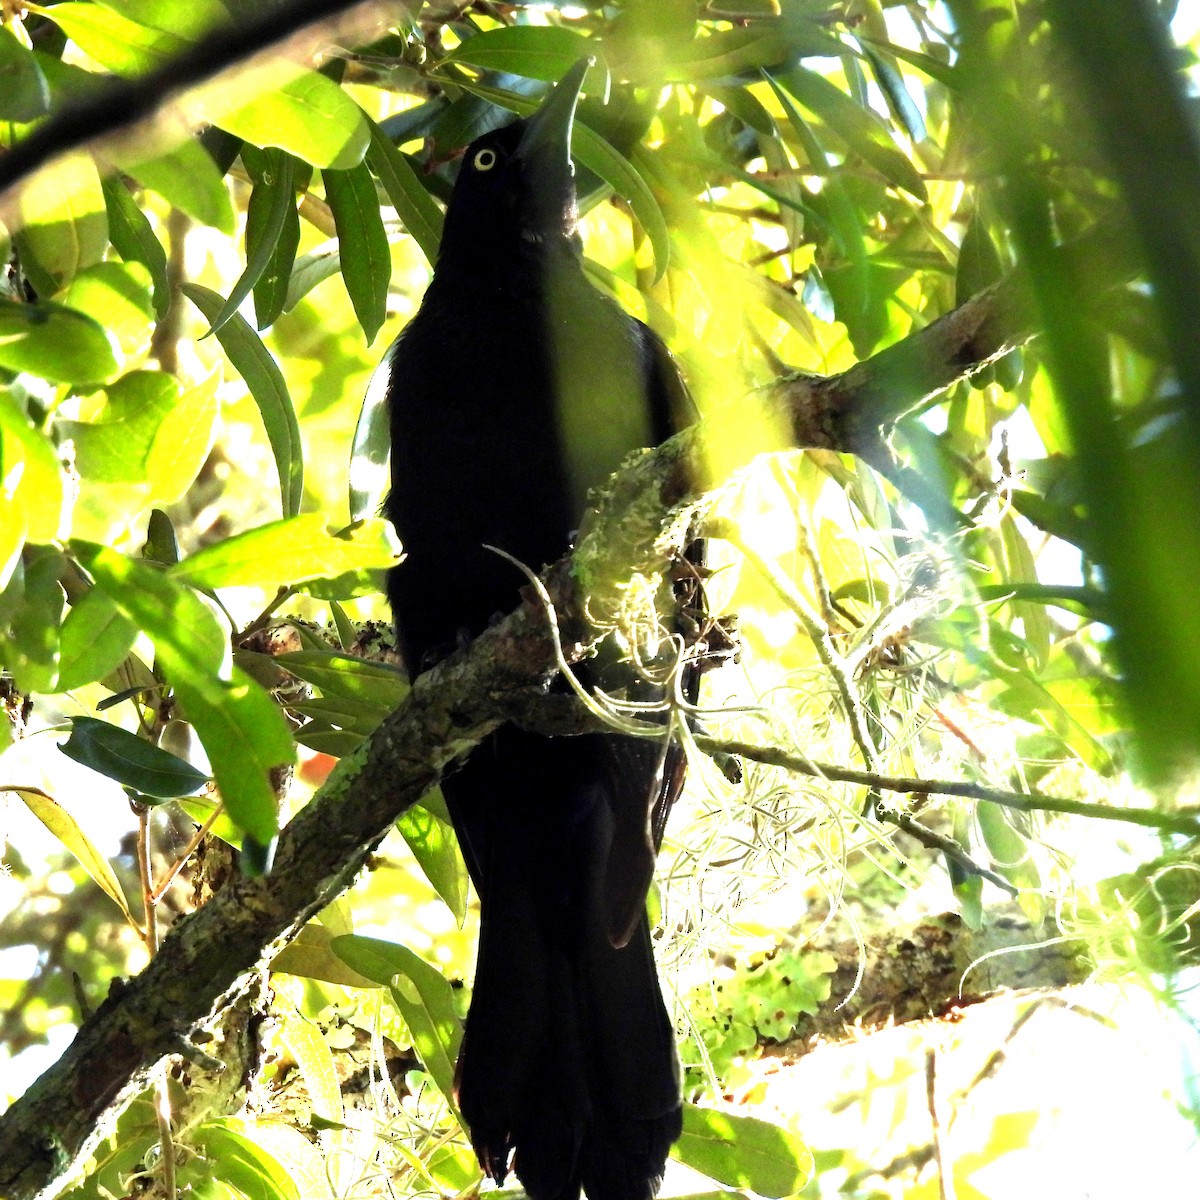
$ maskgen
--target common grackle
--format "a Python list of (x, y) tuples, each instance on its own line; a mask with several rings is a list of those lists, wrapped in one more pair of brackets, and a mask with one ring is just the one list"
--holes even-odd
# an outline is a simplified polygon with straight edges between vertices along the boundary
[[(671, 358), (656, 336), (586, 281), (579, 247), (570, 136), (586, 61), (569, 71), (536, 113), (476, 139), (466, 150), (449, 204), (435, 272), (420, 308), (389, 351), (387, 393), (392, 444), (391, 491), (384, 508), (399, 534), (407, 556), (389, 575), (388, 592), (408, 669), (417, 672), (517, 604), (523, 577), (487, 545), (536, 568), (564, 554), (584, 512), (588, 490), (609, 476), (629, 451), (661, 441), (686, 414), (688, 397)], [(549, 739), (506, 727), (483, 742), (442, 786), (483, 911), (474, 989), (457, 1070), (458, 1100), (483, 1171), (502, 1183), (511, 1164), (532, 1200), (576, 1200), (581, 1186), (591, 1200), (647, 1200), (657, 1192), (669, 1149), (681, 1130), (680, 1076), (672, 1031), (658, 982), (644, 905), (654, 850), (683, 778), (683, 752), (642, 739), (605, 734)], [(593, 663), (580, 669), (581, 678), (597, 681), (602, 668)], [(610, 660), (603, 679), (622, 670)]]

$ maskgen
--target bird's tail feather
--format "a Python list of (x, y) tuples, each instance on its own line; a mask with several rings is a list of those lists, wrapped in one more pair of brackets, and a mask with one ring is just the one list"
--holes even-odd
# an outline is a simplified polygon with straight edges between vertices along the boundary
[[(673, 1028), (663, 1002), (644, 913), (625, 948), (614, 948), (608, 937), (602, 886), (611, 824), (610, 805), (594, 781), (556, 804), (507, 806), (504, 820), (490, 824), (485, 854), (474, 849), (483, 911), (474, 991), (458, 1066), (458, 1101), (483, 1169), (500, 1183), (511, 1165), (532, 1200), (575, 1200), (582, 1185), (590, 1200), (651, 1200), (657, 1191), (670, 1147), (681, 1132), (680, 1083)], [(452, 812), (462, 808), (464, 779), (447, 780)], [(491, 761), (488, 773), (495, 784), (497, 763)], [(530, 814), (536, 830), (521, 818)]]

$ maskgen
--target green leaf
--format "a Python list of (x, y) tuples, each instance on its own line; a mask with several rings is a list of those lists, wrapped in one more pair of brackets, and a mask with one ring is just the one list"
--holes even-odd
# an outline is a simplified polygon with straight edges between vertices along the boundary
[(959, 305), (1000, 278), (1003, 273), (1003, 267), (998, 253), (980, 213), (975, 211), (962, 238), (956, 270), (954, 305)]
[(151, 561), (170, 567), (179, 561), (178, 539), (170, 519), (161, 509), (155, 508), (151, 512), (147, 522), (146, 541), (143, 550), (143, 557)]
[(758, 1119), (685, 1104), (682, 1135), (672, 1150), (672, 1157), (727, 1186), (748, 1189), (763, 1196), (774, 1198), (790, 1196), (800, 1191), (806, 1184), (813, 1170), (812, 1153), (802, 1141), (782, 1128)]
[(211, 318), (210, 328), (204, 336), (220, 331), (242, 304), (273, 259), (288, 222), (289, 212), (295, 218), (294, 158), (278, 150), (269, 150), (262, 153), (257, 163), (249, 148), (243, 148), (242, 159), (254, 178), (254, 185), (247, 210), (245, 239), (246, 253), (246, 266), (216, 315)]
[(72, 733), (58, 748), (73, 760), (146, 796), (166, 800), (194, 794), (203, 788), (210, 778), (185, 761), (124, 729), (105, 721), (87, 717), (74, 717), (72, 721)]
[(596, 42), (575, 31), (556, 27), (523, 25), (492, 29), (469, 38), (456, 47), (442, 60), (478, 67), (485, 70), (509, 73), (534, 79), (556, 82), (573, 65), (583, 57), (595, 51)]
[(175, 35), (147, 27), (113, 10), (98, 4), (69, 1), (48, 7), (27, 3), (26, 8), (53, 21), (85, 53), (102, 66), (117, 74), (126, 75), (145, 74), (162, 65), (185, 48), (186, 43)]
[(290, 703), (289, 707), (296, 713), (363, 739), (373, 733), (387, 713), (381, 712), (374, 703), (341, 696), (322, 697)]
[(891, 183), (923, 201), (928, 197), (923, 179), (911, 162), (897, 147), (883, 122), (871, 111), (861, 106), (834, 84), (815, 72), (799, 69), (775, 75), (776, 80), (798, 101), (844, 139), (850, 148), (877, 170)]
[(410, 950), (400, 945), (354, 935), (333, 939), (332, 945), (336, 954), (353, 969), (373, 980), (390, 986), (392, 997), (413, 1038), (414, 1045), (426, 1069), (449, 1103), (454, 1104), (454, 1066), (462, 1036), (461, 1022), (457, 1016), (453, 989), (441, 973)]
[(209, 376), (182, 394), (159, 425), (146, 464), (146, 475), (150, 501), (162, 504), (176, 503), (181, 499), (204, 466), (216, 437), (221, 409), (216, 393), (221, 380), (220, 370), (214, 370)]
[(350, 570), (385, 569), (396, 564), (397, 553), (390, 523), (380, 518), (366, 519), (337, 534), (329, 531), (324, 514), (311, 513), (266, 524), (211, 545), (185, 559), (170, 571), (175, 579), (202, 588), (238, 586), (285, 586), (317, 578), (333, 577)]
[(902, 74), (889, 54), (874, 48), (867, 42), (860, 40), (860, 46), (887, 101), (892, 114), (913, 142), (922, 142), (926, 136), (926, 128), (920, 112), (906, 88)]
[(388, 467), (391, 447), (390, 424), (387, 389), (390, 378), (391, 349), (373, 372), (367, 388), (353, 436), (348, 474), (350, 515), (352, 520), (368, 517), (379, 512), (389, 484)]
[(294, 1059), (306, 1086), (314, 1114), (329, 1121), (340, 1122), (346, 1119), (337, 1072), (329, 1043), (318, 1028), (298, 1014), (283, 1018), (280, 1032), (284, 1043)]
[[(1011, 512), (1002, 517), (1000, 528), (1005, 559), (1004, 568), (1006, 581), (1017, 585), (1038, 583), (1037, 567), (1031, 548)], [(1044, 604), (1015, 599), (1011, 603), (1014, 613), (1021, 618), (1025, 639), (1038, 669), (1045, 667), (1050, 653), (1052, 634), (1050, 619)]]
[(383, 986), (351, 969), (332, 950), (331, 941), (345, 934), (332, 932), (322, 922), (310, 921), (303, 927), (295, 938), (277, 954), (271, 962), (271, 970), (295, 975), (353, 988), (373, 988)]
[(586, 126), (577, 122), (572, 137), (572, 153), (577, 160), (602, 178), (620, 195), (626, 199), (650, 241), (655, 263), (654, 283), (662, 278), (670, 259), (670, 235), (664, 215), (643, 175), (650, 159), (641, 147), (635, 146), (632, 153), (632, 162), (627, 160), (606, 141)]
[[(231, 363), (243, 377), (259, 410), (273, 452), (280, 481), (282, 511), (285, 517), (294, 516), (299, 510), (303, 495), (303, 450), (298, 421), (290, 395), (279, 367), (258, 336), (240, 316), (234, 315), (217, 331), (217, 336)], [(211, 323), (221, 311), (224, 300), (216, 293), (197, 284), (184, 284), (183, 291)]]
[(708, 0), (704, 7), (704, 15), (714, 17), (721, 17), (729, 19), (775, 17), (781, 14), (780, 0)]
[(190, 1137), (198, 1158), (190, 1162), (185, 1169), (200, 1176), (195, 1181), (187, 1180), (187, 1175), (181, 1176), (181, 1183), (186, 1183), (185, 1192), (193, 1192), (210, 1180), (223, 1182), (248, 1200), (300, 1200), (300, 1193), (295, 1182), (276, 1158), (248, 1136), (240, 1122), (233, 1118), (204, 1121), (191, 1130)]
[(77, 272), (102, 260), (108, 243), (106, 204), (98, 173), (91, 157), (83, 152), (61, 158), (35, 174), (21, 189), (19, 206), (22, 225), (15, 234), (22, 268), (41, 295), (50, 295), (71, 281)]
[(1021, 830), (1021, 824), (1028, 826), (1028, 816), (982, 800), (976, 807), (975, 816), (994, 868), (1019, 889), (1018, 903), (1035, 926), (1040, 925), (1045, 915), (1046, 905), (1044, 884), (1028, 833)]
[(329, 722), (321, 720), (310, 720), (297, 731), (295, 736), (298, 743), (316, 752), (326, 754), (334, 758), (346, 757), (361, 745), (365, 735), (345, 731), (334, 727)]
[(180, 386), (173, 376), (154, 371), (136, 371), (121, 377), (106, 389), (106, 402), (94, 421), (84, 422), (62, 421), (59, 428), (75, 442), (77, 467), (85, 479), (106, 483), (145, 483), (148, 479), (148, 463), (158, 430), (177, 402)]
[(139, 263), (101, 262), (79, 271), (57, 300), (64, 306), (90, 317), (103, 327), (111, 340), (115, 339), (125, 358), (142, 358), (149, 349), (152, 311), (149, 274)]
[(73, 542), (72, 551), (121, 611), (152, 638), (158, 663), (202, 741), (228, 813), (242, 830), (264, 845), (273, 839), (277, 825), (273, 769), (291, 763), (295, 752), (287, 725), (270, 696), (237, 668), (228, 666), (228, 640), (212, 613), (195, 593), (152, 565), (125, 558), (107, 548), (89, 543)]
[(386, 316), (386, 303), (391, 274), (391, 258), (387, 235), (382, 222), (374, 180), (365, 162), (349, 170), (325, 170), (323, 174), (326, 198), (333, 216), (339, 244), (340, 269), (355, 312), (369, 345), (373, 341)]
[(170, 306), (171, 297), (168, 278), (166, 253), (154, 232), (149, 221), (123, 182), (114, 175), (102, 180), (111, 243), (126, 262), (140, 262), (149, 272), (153, 287), (153, 301), (155, 317), (161, 322)]
[(225, 182), (220, 171), (198, 140), (189, 137), (167, 153), (150, 158), (139, 157), (129, 151), (110, 156), (118, 166), (142, 185), (155, 191), (171, 204), (203, 224), (229, 235), (233, 234), (235, 227), (234, 211)]
[(66, 595), (60, 581), (68, 568), (65, 558), (55, 547), (29, 546), (25, 553), (23, 595), (13, 611), (9, 624), (10, 636), (2, 657), (19, 690), (26, 693), (49, 693), (57, 691), (60, 659), (60, 630)]
[(379, 126), (370, 122), (371, 142), (367, 157), (368, 164), (384, 189), (401, 222), (420, 247), (430, 264), (436, 261), (443, 223), (442, 212), (406, 158), (388, 138)]
[(50, 92), (45, 78), (32, 52), (7, 28), (0, 28), (0, 120), (15, 122), (31, 122), (48, 113), (50, 104)]
[(401, 816), (397, 826), (429, 882), (454, 915), (457, 924), (461, 927), (467, 911), (468, 885), (467, 869), (453, 827), (419, 804), (411, 807)]
[(340, 269), (340, 261), (336, 248), (323, 247), (296, 259), (287, 284), (287, 289), (282, 312), (290, 312), (305, 295), (323, 281), (338, 273)]
[(348, 169), (361, 162), (371, 138), (366, 119), (361, 110), (339, 86), (321, 74), (279, 60), (242, 71), (202, 90), (195, 98), (198, 109), (210, 122), (258, 147), (276, 147), (320, 168)]
[(105, 677), (118, 667), (132, 648), (136, 638), (136, 629), (117, 609), (112, 600), (104, 592), (93, 589), (71, 608), (62, 626), (60, 641), (60, 670), (58, 686), (60, 691), (69, 691)]
[(219, 0), (188, 0), (188, 4), (181, 4), (176, 0), (99, 0), (107, 7), (123, 14), (141, 25), (165, 32), (186, 40), (196, 40), (202, 35), (220, 25), (229, 25), (231, 9)]
[[(69, 528), (72, 497), (65, 486), (64, 475), (54, 443), (31, 421), (8, 389), (0, 386), (0, 493), (22, 509), (28, 538), (36, 542), (54, 542), (64, 536)], [(0, 331), (4, 328), (4, 307), (0, 303)], [(0, 333), (0, 362), (3, 362), (3, 332)]]
[[(795, 52), (791, 38), (785, 33), (775, 32), (769, 23), (766, 27), (754, 26), (720, 31), (694, 40), (673, 50), (663, 68), (662, 78), (664, 82), (685, 83), (734, 75), (757, 68), (783, 64), (793, 57)], [(844, 52), (844, 47), (838, 44), (836, 52)]]
[(118, 879), (107, 859), (101, 854), (72, 816), (51, 797), (37, 788), (5, 788), (20, 797), (30, 811), (60, 842), (77, 860), (97, 886), (116, 903), (128, 922), (136, 927), (137, 923), (132, 916)]
[[(287, 306), (292, 274), (300, 239), (300, 222), (293, 191), (284, 207), (282, 227), (270, 250), (261, 274), (253, 286), (255, 322), (259, 330), (265, 329), (274, 323)], [(294, 188), (296, 180), (295, 160), (283, 152), (269, 151), (263, 155), (281, 155), (292, 165), (291, 182)], [(252, 243), (250, 215), (248, 211), (246, 236), (248, 251)], [(255, 192), (251, 197), (251, 207), (259, 186), (256, 180)], [(255, 237), (263, 236), (256, 231)]]
[(959, 91), (963, 85), (963, 78), (959, 67), (931, 56), (893, 43), (860, 36), (860, 43), (867, 43), (917, 68), (930, 78), (942, 84), (952, 91)]
[(317, 687), (327, 697), (341, 697), (370, 705), (381, 720), (398, 706), (410, 690), (406, 675), (402, 670), (384, 663), (367, 661), (352, 655), (312, 650), (305, 650), (276, 656), (273, 661), (300, 679)]
[[(24, 505), (17, 500), (7, 486), (0, 485), (0, 597), (13, 579), (21, 562), (21, 552), (27, 537), (28, 529)], [(3, 431), (0, 429), (0, 454), (3, 454), (4, 444)], [(0, 731), (9, 731), (8, 722), (0, 722)]]

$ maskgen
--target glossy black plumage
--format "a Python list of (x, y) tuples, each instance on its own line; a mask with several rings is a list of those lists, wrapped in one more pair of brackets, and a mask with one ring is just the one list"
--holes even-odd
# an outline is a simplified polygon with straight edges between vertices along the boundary
[[(421, 308), (388, 353), (393, 486), (385, 507), (403, 542), (407, 558), (390, 574), (388, 590), (406, 662), (416, 672), (517, 605), (522, 575), (484, 546), (492, 544), (536, 569), (565, 553), (584, 511), (587, 491), (610, 475), (629, 451), (669, 435), (687, 397), (669, 356), (654, 334), (587, 283), (576, 242), (569, 134), (582, 63), (535, 116), (490, 133), (467, 148), (450, 204), (437, 265)], [(680, 1130), (680, 1082), (672, 1028), (659, 989), (644, 906), (654, 846), (683, 778), (682, 754), (655, 742), (602, 734), (552, 740), (505, 727), (480, 746), (442, 785), (483, 909), (474, 991), (458, 1068), (459, 1102), (483, 1169), (500, 1182), (511, 1164), (533, 1200), (574, 1200), (582, 1186), (591, 1200), (647, 1200), (657, 1191), (668, 1151)]]

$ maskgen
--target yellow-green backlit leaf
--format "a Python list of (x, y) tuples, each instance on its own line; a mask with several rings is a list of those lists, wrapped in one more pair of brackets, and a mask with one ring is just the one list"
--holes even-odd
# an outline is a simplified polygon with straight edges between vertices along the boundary
[(284, 586), (317, 578), (333, 577), (350, 570), (385, 569), (395, 564), (396, 550), (389, 523), (379, 518), (365, 520), (339, 533), (329, 532), (326, 519), (321, 513), (310, 513), (261, 526), (197, 551), (171, 570), (175, 578), (195, 586), (209, 588), (252, 585)]
[(61, 843), (78, 861), (97, 886), (116, 903), (130, 924), (135, 924), (117, 877), (107, 859), (103, 856), (71, 815), (51, 797), (38, 789), (26, 788), (9, 788), (24, 802), (31, 812)]

